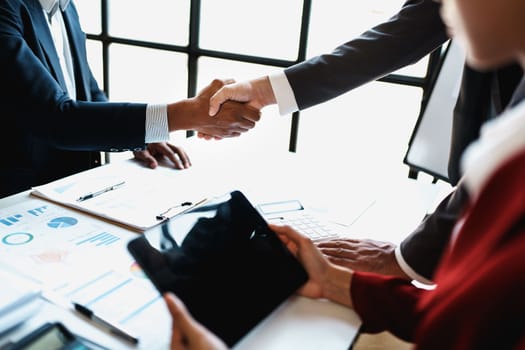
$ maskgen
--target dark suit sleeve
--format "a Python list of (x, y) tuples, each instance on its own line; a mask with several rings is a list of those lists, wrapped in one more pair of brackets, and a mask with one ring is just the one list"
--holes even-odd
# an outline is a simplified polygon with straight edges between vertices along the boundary
[(331, 99), (365, 83), (370, 82), (409, 64), (414, 63), (429, 53), (447, 40), (446, 31), (439, 15), (439, 4), (431, 0), (408, 0), (403, 6), (400, 12), (385, 22), (367, 31), (357, 38), (338, 47), (331, 53), (319, 56), (290, 67), (284, 71), (292, 87), (299, 109), (304, 109)]
[(459, 186), (455, 191), (450, 194), (441, 202), (433, 213), (427, 216), (411, 235), (404, 239), (400, 246), (402, 256), (405, 261), (415, 272), (429, 280), (433, 280), (435, 270), (443, 254), (450, 239), (452, 231), (469, 197), (463, 187)]
[[(52, 74), (51, 62), (47, 52), (43, 48), (42, 39), (44, 34), (40, 30), (48, 30), (42, 10), (24, 6), (23, 2), (7, 1), (0, 4), (0, 73), (4, 92), (0, 98), (0, 103), (3, 109), (2, 118), (8, 130), (24, 130), (25, 135), (47, 140), (48, 143), (62, 149), (100, 151), (140, 148), (144, 146), (145, 128), (146, 104), (79, 101), (71, 100)], [(96, 100), (102, 99), (100, 89), (95, 89)], [(38, 26), (39, 21), (43, 21), (43, 25)], [(77, 35), (84, 37), (83, 32)], [(78, 45), (86, 46), (84, 42)]]

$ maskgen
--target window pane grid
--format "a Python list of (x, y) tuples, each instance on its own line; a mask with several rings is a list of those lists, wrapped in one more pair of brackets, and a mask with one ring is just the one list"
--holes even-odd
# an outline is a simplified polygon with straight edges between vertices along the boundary
[[(112, 73), (113, 68), (111, 45), (127, 46), (146, 51), (154, 51), (161, 55), (165, 52), (177, 57), (177, 73), (172, 72), (174, 79), (181, 80), (170, 91), (172, 99), (194, 96), (204, 83), (200, 73), (200, 62), (203, 58), (266, 66), (266, 70), (258, 70), (266, 75), (276, 68), (288, 67), (316, 54), (329, 51), (339, 44), (387, 18), (401, 7), (402, 0), (377, 0), (366, 3), (343, 0), (326, 0), (322, 2), (314, 2), (310, 0), (289, 0), (284, 3), (279, 0), (260, 1), (232, 0), (217, 1), (213, 0), (187, 0), (183, 1), (155, 0), (148, 2), (147, 11), (143, 9), (145, 2), (137, 0), (76, 0), (85, 31), (90, 42), (100, 42), (103, 50), (97, 49), (97, 54), (102, 53), (102, 71), (103, 81), (99, 80), (110, 98), (126, 98), (117, 89), (112, 96), (109, 87), (119, 86), (111, 80), (122, 79), (121, 75)], [(430, 61), (425, 57), (420, 62), (379, 79), (389, 84), (421, 87), (424, 93), (431, 72), (426, 71)], [(291, 121), (289, 151), (296, 151), (299, 134), (299, 113), (295, 113)], [(337, 17), (349, 13), (363, 20), (351, 29), (339, 27), (356, 21), (338, 21)], [(248, 13), (251, 21), (239, 19), (239, 12)], [(186, 67), (186, 74), (181, 74), (181, 65)], [(175, 19), (165, 13), (181, 15)], [(224, 70), (227, 76), (237, 72)], [(224, 17), (235, 13), (228, 22)], [(252, 33), (250, 25), (256, 28)], [(158, 89), (165, 87), (160, 83)]]

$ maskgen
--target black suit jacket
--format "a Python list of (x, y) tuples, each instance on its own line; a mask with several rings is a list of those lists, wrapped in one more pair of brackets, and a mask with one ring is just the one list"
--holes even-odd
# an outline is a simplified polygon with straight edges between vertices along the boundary
[(99, 151), (120, 151), (144, 148), (146, 104), (108, 103), (105, 95), (98, 86), (88, 65), (85, 45), (86, 37), (80, 26), (78, 15), (72, 2), (63, 15), (69, 38), (74, 66), (77, 94), (77, 100), (71, 100), (68, 95), (46, 18), (38, 0), (5, 0), (0, 3), (0, 73), (3, 92), (0, 96), (1, 122), (3, 133), (0, 142), (2, 157), (0, 164), (0, 197), (4, 196), (87, 169), (99, 163)]
[[(420, 59), (448, 40), (446, 29), (439, 15), (439, 4), (432, 0), (407, 0), (398, 14), (385, 22), (367, 31), (357, 38), (337, 47), (332, 53), (319, 56), (286, 69), (285, 73), (291, 85), (299, 108), (303, 109), (329, 100), (365, 83), (372, 81)], [(460, 179), (459, 160), (466, 146), (478, 137), (481, 124), (487, 119), (500, 113), (509, 102), (511, 96), (522, 76), (522, 72), (518, 65), (512, 65), (492, 72), (478, 72), (466, 66), (464, 72), (460, 93), (454, 114), (451, 153), (449, 161), (449, 175), (453, 185)], [(422, 223), (420, 227), (401, 244), (401, 251), (408, 264), (417, 272), (428, 279), (432, 278), (434, 270), (465, 200), (465, 196), (460, 193), (446, 198), (436, 211)]]

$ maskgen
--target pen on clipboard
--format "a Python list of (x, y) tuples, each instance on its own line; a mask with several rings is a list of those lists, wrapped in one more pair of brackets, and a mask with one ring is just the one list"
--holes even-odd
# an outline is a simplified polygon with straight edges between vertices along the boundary
[(187, 207), (189, 207), (177, 214), (180, 214), (198, 206), (203, 203), (207, 201), (207, 197), (195, 203), (187, 201), (188, 202), (183, 202), (177, 205), (171, 207), (156, 216), (157, 221), (158, 220), (165, 220), (169, 218), (168, 213), (176, 208)]
[(73, 303), (75, 310), (85, 317), (89, 319), (95, 323), (101, 326), (116, 336), (129, 342), (133, 344), (138, 344), (139, 340), (138, 338), (132, 335), (113, 324), (103, 319), (98, 316), (91, 310), (85, 306), (77, 303)]
[(98, 191), (89, 193), (79, 197), (76, 201), (81, 202), (95, 197), (107, 192), (117, 189), (125, 184), (125, 180), (116, 184), (109, 186)]

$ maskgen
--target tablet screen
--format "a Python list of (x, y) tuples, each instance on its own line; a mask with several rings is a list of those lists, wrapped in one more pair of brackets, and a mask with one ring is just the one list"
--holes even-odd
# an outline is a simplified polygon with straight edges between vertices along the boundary
[(307, 275), (302, 266), (268, 227), (265, 221), (241, 192), (235, 191), (223, 197), (208, 203), (185, 214), (172, 219), (129, 242), (128, 249), (145, 273), (160, 292), (172, 291), (184, 302), (193, 316), (230, 346), (234, 344), (299, 288), (307, 279)]

